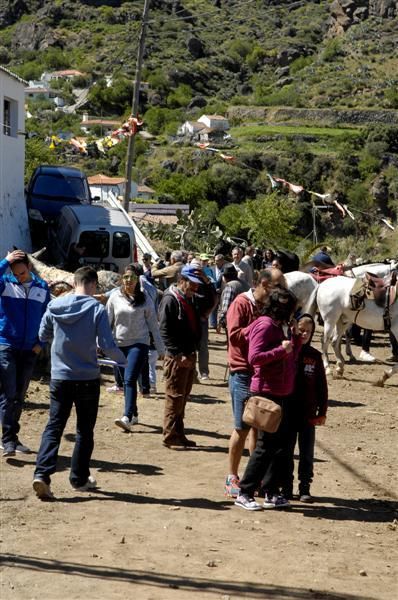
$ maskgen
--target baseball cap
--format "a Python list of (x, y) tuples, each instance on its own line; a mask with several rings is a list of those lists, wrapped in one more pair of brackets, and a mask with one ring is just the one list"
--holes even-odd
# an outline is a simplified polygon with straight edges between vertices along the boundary
[(208, 254), (204, 253), (202, 253), (199, 258), (202, 260), (210, 260), (210, 256)]
[(203, 283), (202, 279), (198, 276), (198, 273), (199, 269), (195, 266), (187, 265), (182, 268), (180, 275), (186, 278), (190, 281), (199, 284)]

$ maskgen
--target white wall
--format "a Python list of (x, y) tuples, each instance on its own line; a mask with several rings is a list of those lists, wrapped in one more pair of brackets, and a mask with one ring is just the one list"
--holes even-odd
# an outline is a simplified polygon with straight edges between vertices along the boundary
[[(27, 251), (31, 251), (31, 244), (26, 207), (24, 195), (25, 137), (17, 133), (25, 131), (24, 116), (24, 84), (0, 69), (0, 258), (4, 257), (7, 251), (14, 245)], [(15, 102), (15, 125), (11, 136), (4, 135), (4, 98)]]

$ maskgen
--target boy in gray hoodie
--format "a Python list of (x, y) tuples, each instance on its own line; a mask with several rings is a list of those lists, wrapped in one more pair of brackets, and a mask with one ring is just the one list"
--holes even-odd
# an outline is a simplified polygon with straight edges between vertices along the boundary
[(70, 481), (73, 488), (79, 491), (86, 491), (97, 486), (95, 480), (90, 474), (89, 464), (94, 445), (94, 430), (98, 409), (100, 390), (100, 371), (97, 359), (97, 345), (111, 358), (124, 366), (125, 358), (113, 339), (105, 308), (92, 297), (96, 290), (98, 279), (96, 271), (90, 267), (82, 267), (76, 271), (74, 277), (75, 293), (58, 298), (50, 302), (40, 324), (39, 338), (42, 343), (53, 340), (51, 351), (50, 410), (49, 420), (43, 433), (34, 475), (33, 488), (40, 500), (54, 499), (50, 487), (50, 477), (56, 470), (57, 459), (61, 437), (69, 417), (73, 404), (75, 405), (77, 421), (76, 428), (76, 440), (71, 462)]

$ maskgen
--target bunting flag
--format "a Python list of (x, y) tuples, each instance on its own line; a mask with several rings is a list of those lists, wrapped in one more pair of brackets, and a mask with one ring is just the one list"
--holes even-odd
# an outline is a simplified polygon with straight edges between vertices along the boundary
[(339, 211), (343, 218), (348, 215), (352, 220), (355, 220), (353, 213), (349, 210), (346, 204), (342, 204), (336, 200), (332, 200), (332, 196), (330, 193), (322, 194), (308, 190), (308, 193), (321, 199), (324, 204), (330, 205), (334, 205)]
[(139, 128), (143, 125), (143, 121), (138, 117), (140, 116), (134, 117), (132, 114), (121, 126), (121, 127), (111, 132), (111, 137), (119, 137), (119, 138), (135, 136), (139, 130)]
[(217, 154), (224, 160), (231, 162), (235, 161), (236, 159), (234, 156), (223, 153), (221, 150), (213, 147), (210, 147), (208, 143), (198, 143), (197, 145), (200, 149), (209, 151), (210, 152)]
[(286, 189), (296, 195), (298, 195), (305, 192), (322, 200), (323, 203), (327, 205), (334, 205), (339, 211), (342, 217), (349, 216), (353, 221), (355, 218), (351, 211), (347, 207), (347, 205), (344, 205), (337, 201), (332, 199), (332, 194), (328, 193), (323, 194), (315, 192), (310, 190), (306, 190), (303, 186), (291, 183), (281, 178), (274, 177), (267, 173), (267, 175), (270, 180), (272, 189)]

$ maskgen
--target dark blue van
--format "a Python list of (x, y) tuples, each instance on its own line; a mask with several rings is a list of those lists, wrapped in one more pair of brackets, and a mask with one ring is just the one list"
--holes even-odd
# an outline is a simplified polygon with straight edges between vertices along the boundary
[(90, 190), (86, 176), (81, 170), (73, 167), (43, 165), (37, 168), (31, 178), (26, 191), (26, 198), (29, 221), (33, 242), (45, 242), (48, 225), (56, 220), (64, 206), (70, 204), (91, 204)]

